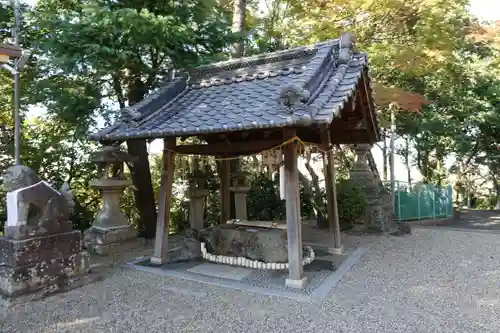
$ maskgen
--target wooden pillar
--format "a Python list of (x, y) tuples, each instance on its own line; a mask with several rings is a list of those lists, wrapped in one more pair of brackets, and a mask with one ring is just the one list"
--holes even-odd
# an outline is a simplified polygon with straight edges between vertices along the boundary
[(336, 175), (333, 152), (334, 151), (330, 150), (324, 153), (323, 152), (323, 157), (325, 169), (325, 180), (327, 195), (327, 208), (329, 227), (333, 240), (333, 247), (329, 248), (330, 252), (337, 254), (342, 254), (343, 250), (343, 247), (341, 243), (340, 232), (336, 186)]
[(164, 138), (163, 163), (159, 199), (157, 222), (155, 243), (153, 256), (151, 259), (151, 263), (157, 265), (162, 265), (168, 261), (168, 240), (170, 216), (170, 212), (172, 204), (172, 193), (174, 169), (174, 155), (173, 150), (175, 150), (176, 142), (176, 138)]
[(287, 230), (288, 250), (289, 276), (285, 282), (287, 286), (295, 288), (303, 288), (307, 279), (303, 275), (303, 266), (302, 262), (303, 258), (301, 224), (300, 218), (299, 191), (299, 178), (298, 171), (297, 150), (296, 143), (288, 144), (284, 149), (285, 179), (286, 205), (286, 214)]
[(231, 185), (230, 160), (221, 160), (219, 169), (220, 189), (220, 205), (221, 217), (220, 223), (223, 224), (227, 222), (230, 218), (231, 210), (231, 193), (230, 189)]

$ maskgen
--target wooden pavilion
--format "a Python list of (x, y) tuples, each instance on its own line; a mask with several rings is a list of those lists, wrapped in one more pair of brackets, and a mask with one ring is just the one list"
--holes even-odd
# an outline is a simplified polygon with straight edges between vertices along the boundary
[[(367, 55), (354, 51), (354, 38), (349, 32), (339, 38), (309, 46), (222, 62), (198, 68), (175, 78), (139, 103), (124, 109), (121, 119), (115, 124), (91, 136), (94, 141), (113, 142), (137, 138), (149, 139), (164, 138), (164, 170), (162, 177), (154, 255), (151, 259), (152, 263), (161, 264), (165, 262), (168, 248), (168, 239), (165, 234), (169, 224), (175, 153), (227, 157), (254, 154), (296, 138), (313, 144), (324, 151), (329, 224), (332, 235), (332, 249), (337, 252), (342, 249), (337, 211), (334, 168), (332, 147), (339, 144), (371, 144), (379, 140), (379, 125), (372, 98), (367, 64)], [(289, 274), (286, 285), (301, 288), (304, 284), (302, 261), (302, 247), (296, 142), (290, 142), (283, 148), (286, 184), (286, 217), (288, 241)], [(221, 221), (230, 220), (230, 173), (228, 161), (224, 161), (219, 173), (221, 185)], [(206, 144), (188, 145), (176, 145), (176, 138), (194, 137), (201, 139)]]

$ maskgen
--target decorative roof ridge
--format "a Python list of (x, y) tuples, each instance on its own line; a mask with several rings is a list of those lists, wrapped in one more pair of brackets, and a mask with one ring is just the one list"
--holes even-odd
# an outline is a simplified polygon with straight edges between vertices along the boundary
[[(89, 139), (98, 139), (111, 132), (125, 123), (130, 123), (135, 126), (139, 125), (152, 115), (153, 115), (164, 107), (170, 104), (181, 96), (186, 90), (189, 79), (189, 75), (182, 75), (162, 85), (157, 89), (148, 95), (142, 100), (132, 105), (126, 107), (120, 110), (121, 113), (118, 121), (111, 126), (101, 129), (94, 133), (89, 135)], [(156, 109), (150, 107), (149, 110), (141, 110), (160, 100), (164, 105)], [(161, 98), (168, 92), (173, 92), (175, 96), (170, 96), (166, 101)], [(181, 88), (183, 91), (178, 92)]]
[(281, 69), (269, 70), (258, 72), (259, 73), (247, 74), (247, 73), (230, 77), (222, 78), (215, 77), (208, 80), (203, 80), (199, 83), (194, 83), (189, 85), (189, 89), (196, 89), (205, 88), (213, 86), (227, 85), (235, 83), (240, 83), (244, 81), (252, 81), (257, 79), (260, 80), (270, 77), (285, 76), (292, 74), (300, 74), (304, 72), (305, 66), (292, 66)]
[(190, 71), (193, 75), (193, 76), (201, 74), (209, 73), (213, 71), (229, 70), (243, 68), (280, 60), (294, 59), (301, 55), (312, 55), (316, 53), (319, 47), (326, 45), (334, 45), (339, 43), (340, 39), (331, 39), (326, 41), (304, 46), (303, 46), (257, 55), (234, 59), (226, 60), (211, 64), (199, 66)]
[[(326, 106), (329, 104), (335, 94), (336, 94), (339, 87), (342, 83), (349, 68), (355, 66), (362, 66), (367, 69), (367, 61), (366, 54), (362, 53), (356, 53), (351, 56), (351, 58), (347, 64), (340, 64), (336, 69), (335, 74), (328, 79), (324, 84), (327, 87), (322, 90), (326, 92), (322, 97), (318, 97), (320, 94), (317, 95), (316, 103), (312, 103), (311, 114), (313, 120), (319, 112)], [(357, 78), (357, 83), (359, 80), (362, 75), (363, 71), (361, 70), (356, 74)], [(359, 58), (356, 58), (357, 54), (363, 56), (363, 60), (364, 60), (362, 64), (359, 63)], [(350, 93), (344, 96), (343, 105), (351, 95)], [(331, 118), (327, 121), (331, 123)]]
[[(152, 109), (151, 112), (150, 112), (142, 117), (138, 123), (138, 125), (139, 125), (145, 122), (152, 117), (168, 108), (176, 101), (184, 95), (190, 90), (189, 85), (190, 77), (188, 73), (186, 78), (185, 76), (180, 82), (183, 82), (184, 84), (182, 88), (182, 91), (176, 91), (174, 96), (167, 101), (160, 107), (156, 109)], [(169, 119), (179, 112), (174, 110), (174, 112), (171, 112)]]
[(139, 120), (144, 117), (144, 108), (149, 106), (153, 103), (161, 99), (162, 99), (162, 103), (168, 103), (170, 99), (176, 98), (173, 96), (169, 96), (168, 101), (163, 100), (162, 97), (164, 97), (166, 93), (176, 88), (175, 90), (185, 89), (186, 83), (186, 75), (180, 76), (168, 81), (157, 89), (148, 95), (142, 100), (134, 104), (122, 109), (122, 114), (127, 117), (134, 121)]
[[(352, 52), (354, 45), (354, 37), (352, 33), (343, 33), (336, 44), (327, 42), (323, 43), (318, 46), (318, 51), (311, 60), (308, 65), (311, 69), (306, 76), (294, 84), (283, 88), (280, 94), (280, 101), (286, 106), (291, 107), (299, 103), (305, 104), (309, 104), (315, 99), (338, 66), (347, 65), (352, 57)], [(338, 46), (338, 57), (334, 57), (334, 51)]]

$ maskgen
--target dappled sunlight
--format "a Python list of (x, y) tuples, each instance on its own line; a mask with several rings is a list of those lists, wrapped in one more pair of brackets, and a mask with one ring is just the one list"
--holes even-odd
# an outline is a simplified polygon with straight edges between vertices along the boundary
[(78, 328), (82, 328), (82, 326), (88, 325), (100, 319), (100, 317), (90, 317), (88, 318), (82, 318), (67, 322), (62, 322), (52, 325), (45, 330), (43, 331), (46, 332), (54, 332), (55, 329), (65, 329)]

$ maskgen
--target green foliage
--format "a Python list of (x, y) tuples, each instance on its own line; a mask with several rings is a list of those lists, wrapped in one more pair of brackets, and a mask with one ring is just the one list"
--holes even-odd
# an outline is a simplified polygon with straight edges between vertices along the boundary
[(364, 214), (368, 204), (363, 188), (354, 182), (346, 179), (347, 180), (341, 180), (337, 182), (337, 197), (339, 220), (342, 227), (346, 228), (352, 226), (354, 222)]
[[(371, 76), (377, 89), (375, 98), (382, 112), (382, 126), (388, 127), (389, 106), (407, 110), (419, 109), (419, 113), (397, 112), (397, 136), (403, 138), (406, 145), (397, 149), (409, 164), (416, 164), (427, 182), (445, 184), (448, 173), (443, 163), (450, 156), (455, 158), (460, 182), (466, 173), (480, 165), (487, 167), (489, 180), (495, 185), (491, 201), (500, 198), (500, 167), (498, 150), (500, 146), (500, 59), (499, 24), (479, 25), (466, 10), (468, 1), (436, 0), (413, 1), (281, 0), (247, 1), (246, 32), (246, 54), (276, 50), (335, 37), (345, 31), (353, 31), (357, 38), (357, 47), (369, 54)], [(96, 177), (95, 168), (87, 157), (98, 146), (85, 140), (88, 132), (117, 118), (119, 108), (138, 101), (160, 84), (171, 68), (184, 69), (227, 57), (235, 37), (230, 32), (231, 1), (201, 0), (172, 1), (40, 0), (33, 10), (23, 5), (23, 44), (35, 53), (22, 74), (21, 113), (23, 118), (22, 161), (58, 188), (67, 179), (76, 195), (77, 206), (72, 220), (77, 228), (85, 230), (99, 210), (100, 199), (97, 192), (88, 188), (88, 181)], [(278, 194), (278, 179), (269, 180), (258, 171), (260, 166), (250, 158), (242, 164), (250, 174), (251, 188), (248, 198), (248, 212), (251, 219), (284, 219), (285, 207)], [(348, 148), (344, 147), (337, 175), (340, 222), (348, 227), (361, 213), (366, 205), (359, 188), (345, 180), (354, 159)], [(9, 73), (0, 70), (0, 173), (13, 163), (12, 84)], [(187, 226), (186, 168), (178, 166), (175, 176), (171, 231), (180, 231)], [(211, 177), (205, 182), (210, 192), (206, 204), (206, 225), (219, 224), (219, 187), (213, 158), (204, 158), (204, 163)], [(312, 197), (316, 183), (309, 186), (300, 185), (302, 219), (316, 215), (315, 208), (324, 211), (324, 190)], [(0, 40), (9, 37), (13, 19), (10, 1), (0, 0)], [(139, 218), (133, 190), (128, 188), (122, 199), (122, 207), (133, 226)], [(157, 156), (151, 158), (152, 187), (156, 197), (159, 190), (162, 160)], [(35, 106), (41, 107), (47, 115), (35, 119), (26, 112)], [(0, 221), (5, 220), (4, 199), (0, 205)], [(181, 166), (186, 157), (176, 158), (176, 165)], [(421, 107), (423, 100), (430, 102)]]
[(258, 172), (250, 176), (250, 190), (247, 197), (248, 207), (248, 217), (252, 220), (281, 220), (285, 219), (285, 207), (284, 202), (280, 199), (279, 188), (279, 178), (277, 177), (270, 179), (263, 173)]

